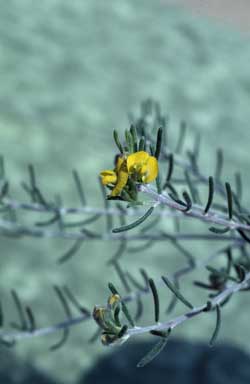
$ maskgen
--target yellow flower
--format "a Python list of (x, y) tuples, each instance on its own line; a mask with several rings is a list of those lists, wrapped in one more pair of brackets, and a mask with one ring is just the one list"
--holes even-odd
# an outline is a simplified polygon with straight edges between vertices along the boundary
[(114, 306), (121, 301), (121, 299), (119, 295), (117, 294), (113, 294), (109, 297), (108, 301), (108, 305), (112, 307)]
[(119, 156), (117, 160), (116, 166), (114, 170), (105, 170), (100, 173), (101, 179), (103, 185), (113, 184), (114, 188), (112, 190), (111, 197), (118, 196), (126, 185), (129, 178), (136, 182), (149, 183), (155, 180), (158, 174), (158, 161), (154, 156), (150, 156), (147, 152), (143, 151), (139, 151), (134, 153), (127, 156)]
[(147, 152), (143, 151), (139, 151), (132, 154), (128, 156), (127, 161), (127, 166), (129, 174), (133, 176), (133, 175), (137, 177), (136, 181), (142, 182), (145, 183), (149, 183), (155, 180), (158, 174), (158, 163), (157, 159), (153, 156), (150, 156)]
[(116, 171), (109, 170), (105, 170), (100, 173), (101, 179), (103, 185), (111, 184), (115, 184), (117, 180), (117, 176), (115, 172)]
[(114, 187), (111, 193), (111, 196), (118, 196), (127, 183), (128, 177), (128, 172), (126, 162), (126, 157), (122, 156), (119, 156), (117, 160), (116, 166), (115, 170), (105, 170), (100, 173), (101, 179), (103, 185), (112, 184), (114, 184)]

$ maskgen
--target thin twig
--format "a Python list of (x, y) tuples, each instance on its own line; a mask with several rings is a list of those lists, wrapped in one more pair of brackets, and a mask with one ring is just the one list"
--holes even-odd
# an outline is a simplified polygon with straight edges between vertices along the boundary
[[(170, 329), (172, 330), (179, 325), (192, 318), (199, 315), (205, 311), (207, 307), (207, 303), (198, 307), (196, 307), (190, 311), (167, 322), (163, 323), (159, 323), (144, 327), (136, 327), (128, 329), (126, 335), (129, 337), (147, 333), (151, 331), (162, 331)], [(210, 301), (211, 308), (214, 308), (222, 303), (229, 297), (233, 294), (249, 286), (250, 276), (249, 272), (245, 277), (245, 279), (240, 283), (234, 283), (230, 285), (222, 292), (215, 297)]]
[(240, 229), (246, 231), (250, 231), (250, 225), (244, 224), (234, 220), (229, 220), (227, 215), (219, 212), (215, 210), (211, 209), (204, 215), (204, 209), (201, 205), (193, 204), (190, 210), (186, 211), (186, 207), (171, 198), (166, 192), (158, 194), (156, 190), (151, 187), (147, 185), (139, 185), (138, 187), (139, 191), (143, 192), (149, 196), (157, 203), (164, 205), (181, 212), (188, 217), (193, 217), (201, 220), (202, 221), (227, 227), (231, 229)]

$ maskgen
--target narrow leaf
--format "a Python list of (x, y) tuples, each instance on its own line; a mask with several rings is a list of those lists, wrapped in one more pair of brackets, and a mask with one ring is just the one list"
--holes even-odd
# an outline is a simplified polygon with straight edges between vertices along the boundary
[(236, 194), (238, 201), (240, 201), (242, 197), (242, 182), (241, 175), (238, 171), (235, 175), (236, 192)]
[(58, 210), (50, 219), (43, 221), (39, 222), (41, 221), (35, 223), (35, 226), (42, 227), (48, 226), (53, 224), (58, 221), (60, 216), (60, 212)]
[[(121, 303), (122, 310), (125, 316), (132, 327), (136, 326), (135, 325), (133, 320), (130, 314), (126, 305), (122, 300)], [(118, 294), (120, 296), (117, 290), (112, 283), (108, 283), (108, 286), (111, 292), (111, 293), (116, 294)]]
[(156, 323), (159, 322), (159, 316), (160, 310), (159, 297), (157, 289), (155, 284), (152, 278), (150, 278), (148, 282), (149, 282), (149, 286), (151, 290), (153, 296), (154, 304), (155, 321)]
[(36, 328), (36, 324), (34, 314), (30, 307), (28, 306), (26, 306), (25, 310), (29, 324), (29, 327), (28, 328), (30, 332), (34, 332), (34, 331)]
[(136, 152), (138, 151), (138, 145), (137, 141), (138, 141), (137, 135), (137, 131), (134, 125), (132, 124), (130, 128), (130, 132), (133, 140), (133, 151)]
[(231, 220), (233, 215), (233, 198), (230, 184), (227, 182), (226, 181), (225, 185), (227, 197), (228, 206), (228, 210), (229, 220)]
[(188, 193), (189, 192), (184, 191), (183, 193), (183, 197), (186, 203), (186, 209), (182, 212), (188, 212), (192, 207), (192, 202), (191, 198)]
[[(56, 294), (59, 300), (60, 301), (66, 315), (67, 319), (71, 319), (72, 317), (71, 311), (67, 302), (64, 296), (64, 295), (59, 287), (55, 285), (54, 288)], [(56, 343), (51, 346), (49, 350), (54, 351), (59, 348), (66, 343), (67, 340), (69, 336), (69, 328), (64, 328), (63, 331), (61, 339)]]
[(244, 266), (238, 263), (234, 265), (235, 270), (239, 279), (239, 282), (242, 282), (245, 278), (246, 274), (246, 270)]
[(179, 135), (177, 143), (175, 152), (178, 153), (180, 153), (182, 151), (185, 138), (186, 130), (186, 124), (183, 120), (180, 125), (180, 128)]
[(25, 312), (23, 306), (19, 297), (16, 291), (15, 290), (11, 290), (11, 294), (15, 305), (17, 310), (20, 322), (20, 325), (17, 324), (12, 322), (11, 324), (14, 328), (19, 329), (25, 331), (29, 328), (28, 327), (27, 321), (25, 316)]
[(215, 180), (218, 181), (220, 180), (222, 171), (223, 163), (223, 153), (221, 149), (218, 149), (216, 153), (216, 163), (215, 176)]
[(0, 155), (0, 179), (4, 179), (5, 177), (5, 168), (4, 159), (3, 155)]
[(230, 232), (230, 227), (222, 228), (218, 228), (211, 226), (213, 227), (209, 227), (209, 230), (214, 233), (217, 234), (224, 234), (228, 232), (229, 230)]
[(164, 276), (162, 276), (162, 279), (163, 281), (167, 286), (176, 296), (180, 301), (190, 309), (193, 309), (193, 305), (187, 300), (184, 297), (180, 292), (168, 278)]
[(0, 195), (0, 201), (8, 194), (9, 190), (9, 184), (6, 180), (1, 188)]
[(136, 227), (145, 221), (152, 213), (154, 209), (154, 207), (150, 207), (146, 212), (144, 215), (134, 222), (130, 224), (117, 228), (113, 229), (112, 232), (114, 233), (118, 233), (130, 230)]
[(246, 242), (250, 243), (250, 238), (245, 234), (243, 230), (239, 229), (237, 229), (237, 230), (242, 237)]
[(82, 305), (79, 302), (68, 287), (66, 286), (64, 286), (63, 289), (65, 294), (68, 298), (69, 300), (75, 307), (79, 312), (87, 316), (91, 315), (90, 314), (90, 311)]
[(210, 176), (208, 180), (208, 184), (209, 188), (208, 193), (208, 200), (206, 206), (204, 210), (204, 214), (206, 214), (209, 210), (211, 206), (213, 201), (214, 191), (214, 181), (212, 176)]
[(128, 329), (128, 326), (127, 325), (123, 325), (119, 333), (118, 334), (118, 338), (122, 338), (126, 333)]
[(124, 152), (124, 151), (119, 139), (118, 133), (115, 129), (113, 132), (113, 137), (116, 144), (121, 154), (125, 153)]
[(130, 153), (133, 153), (134, 149), (134, 144), (132, 136), (130, 132), (131, 131), (126, 130), (125, 132), (125, 136), (128, 149)]
[(169, 338), (170, 332), (171, 334), (171, 329), (169, 329), (167, 336), (161, 338), (153, 348), (141, 359), (137, 365), (138, 368), (142, 368), (143, 367), (149, 363), (163, 350), (166, 345)]
[(142, 136), (139, 142), (139, 151), (145, 151), (146, 147), (145, 137), (143, 136)]
[(80, 249), (84, 241), (84, 239), (77, 239), (71, 247), (56, 261), (60, 264), (61, 264), (67, 261), (77, 253)]
[(163, 132), (162, 128), (159, 128), (157, 134), (156, 147), (154, 155), (156, 158), (157, 159), (159, 158), (161, 149), (162, 140), (162, 136)]
[(72, 172), (74, 182), (75, 182), (76, 187), (79, 197), (80, 201), (83, 207), (84, 206), (86, 205), (86, 200), (83, 188), (78, 172), (74, 169)]
[(213, 346), (217, 338), (221, 325), (221, 312), (220, 307), (217, 303), (216, 308), (216, 324), (215, 329), (209, 343), (210, 347), (214, 347)]
[(127, 276), (123, 271), (118, 260), (119, 259), (113, 259), (110, 263), (114, 268), (121, 282), (124, 287), (125, 291), (129, 293), (130, 291), (131, 293), (131, 289), (127, 280)]

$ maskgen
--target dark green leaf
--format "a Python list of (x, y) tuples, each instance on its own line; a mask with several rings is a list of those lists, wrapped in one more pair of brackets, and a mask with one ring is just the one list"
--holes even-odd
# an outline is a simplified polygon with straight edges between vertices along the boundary
[(192, 201), (188, 193), (189, 192), (184, 191), (183, 193), (183, 197), (186, 203), (186, 209), (182, 212), (188, 212), (192, 207)]
[(77, 253), (80, 249), (84, 241), (84, 239), (77, 239), (71, 247), (56, 261), (60, 264), (61, 264), (67, 261)]
[(225, 185), (227, 197), (228, 206), (228, 210), (229, 220), (231, 220), (233, 215), (233, 198), (230, 184), (227, 182), (226, 181)]
[(159, 128), (157, 134), (156, 147), (154, 155), (156, 158), (157, 159), (159, 158), (161, 149), (162, 139), (162, 135), (163, 131), (162, 128)]
[(143, 136), (142, 136), (139, 142), (139, 151), (145, 151), (146, 147), (145, 137)]
[(206, 206), (204, 210), (204, 214), (206, 214), (209, 210), (211, 206), (213, 201), (214, 191), (214, 181), (212, 176), (210, 176), (208, 180), (209, 189), (208, 194), (208, 200)]
[(154, 304), (155, 322), (159, 322), (159, 316), (160, 310), (159, 297), (156, 286), (152, 278), (150, 278), (148, 282), (153, 296)]
[(218, 181), (220, 180), (222, 171), (223, 163), (223, 153), (221, 149), (218, 149), (216, 153), (216, 163), (215, 176), (215, 180)]
[[(134, 327), (135, 325), (133, 320), (130, 314), (126, 305), (122, 300), (121, 303), (122, 311), (127, 319), (131, 326)], [(118, 294), (120, 296), (117, 290), (112, 283), (108, 283), (108, 286), (112, 294)]]
[(133, 140), (133, 151), (136, 152), (138, 151), (138, 145), (137, 141), (138, 141), (137, 135), (137, 131), (135, 126), (132, 124), (130, 128), (130, 132)]
[(171, 334), (171, 329), (169, 329), (167, 336), (161, 338), (153, 348), (141, 359), (137, 365), (138, 368), (142, 368), (143, 367), (152, 361), (163, 349), (166, 345), (169, 338), (170, 332)]
[(113, 132), (113, 134), (114, 140), (121, 154), (125, 153), (124, 152), (124, 151), (119, 139), (118, 133), (115, 129)]
[(130, 153), (133, 153), (134, 149), (134, 143), (133, 138), (130, 132), (131, 131), (126, 130), (125, 133), (126, 142), (128, 149)]
[(79, 197), (80, 201), (83, 207), (84, 206), (86, 205), (86, 200), (83, 188), (78, 172), (74, 169), (72, 172), (74, 182), (75, 182), (76, 187)]
[(134, 222), (130, 224), (117, 228), (113, 229), (112, 232), (114, 233), (118, 233), (130, 230), (136, 227), (145, 221), (152, 213), (154, 209), (154, 207), (150, 207), (146, 213), (144, 215)]
[(175, 152), (178, 153), (180, 153), (182, 151), (185, 138), (186, 130), (186, 124), (183, 120), (180, 125), (180, 128), (179, 135), (177, 143)]
[(180, 292), (168, 278), (164, 276), (162, 276), (162, 279), (163, 281), (167, 286), (176, 296), (180, 301), (190, 309), (193, 309), (193, 305), (187, 300), (184, 297)]
[(213, 227), (209, 227), (209, 230), (214, 233), (217, 234), (224, 234), (228, 232), (229, 230), (230, 232), (230, 227), (222, 228), (218, 228), (211, 226)]
[(216, 308), (216, 324), (215, 329), (209, 343), (209, 344), (211, 348), (214, 344), (216, 340), (220, 329), (221, 323), (221, 312), (220, 307), (217, 303)]

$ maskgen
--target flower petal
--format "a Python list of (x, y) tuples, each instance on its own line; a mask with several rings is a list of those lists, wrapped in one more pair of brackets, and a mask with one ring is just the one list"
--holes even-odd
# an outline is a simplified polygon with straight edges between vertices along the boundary
[(155, 180), (158, 174), (158, 162), (156, 158), (152, 156), (149, 156), (147, 163), (147, 171), (144, 177), (143, 178), (143, 182), (148, 183), (149, 183)]
[(101, 172), (100, 171), (101, 181), (103, 185), (111, 184), (115, 184), (117, 181), (117, 176), (115, 172), (111, 170), (105, 170)]
[(127, 161), (127, 167), (129, 172), (133, 172), (136, 168), (140, 168), (148, 161), (149, 157), (150, 157), (148, 153), (144, 151), (138, 151), (140, 152), (136, 152), (128, 156)]
[(118, 196), (122, 190), (126, 185), (128, 180), (128, 172), (127, 168), (126, 159), (124, 159), (119, 168), (119, 170), (117, 174), (117, 181), (115, 186), (111, 193), (111, 197)]
[(115, 171), (118, 173), (121, 167), (126, 159), (126, 158), (122, 156), (118, 156), (116, 163), (116, 167)]

